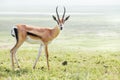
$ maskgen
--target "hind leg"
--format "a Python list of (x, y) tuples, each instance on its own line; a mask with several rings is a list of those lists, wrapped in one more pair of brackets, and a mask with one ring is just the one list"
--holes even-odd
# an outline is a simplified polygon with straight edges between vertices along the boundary
[(26, 39), (26, 32), (25, 31), (21, 31), (21, 29), (19, 27), (15, 26), (11, 31), (11, 35), (14, 35), (12, 36), (16, 38), (16, 43), (14, 47), (10, 50), (11, 55), (12, 67), (13, 71), (14, 69), (14, 59), (15, 59), (17, 66), (20, 67), (18, 63), (17, 56), (16, 58), (16, 53), (18, 49), (23, 43)]
[(20, 66), (18, 62), (18, 60), (16, 54), (17, 54), (16, 51), (14, 55), (16, 63), (18, 68), (20, 68)]
[(16, 57), (16, 52), (20, 46), (21, 46), (23, 42), (19, 43), (21, 42), (17, 43), (16, 43), (14, 47), (10, 50), (11, 55), (12, 67), (13, 71), (14, 69), (14, 60), (15, 58), (18, 68), (19, 66), (18, 61)]

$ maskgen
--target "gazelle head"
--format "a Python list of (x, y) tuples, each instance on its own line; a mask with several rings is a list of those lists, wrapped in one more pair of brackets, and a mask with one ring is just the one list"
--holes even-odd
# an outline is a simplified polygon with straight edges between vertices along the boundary
[[(66, 13), (66, 8), (64, 7), (64, 12), (62, 18), (60, 19), (59, 14), (58, 14), (58, 6), (56, 7), (56, 14), (57, 14), (57, 18), (54, 15), (52, 16), (54, 20), (56, 21), (61, 31), (63, 29), (65, 21), (67, 21), (69, 19), (70, 15), (66, 17), (65, 17), (65, 13)], [(65, 17), (65, 18), (64, 18)]]

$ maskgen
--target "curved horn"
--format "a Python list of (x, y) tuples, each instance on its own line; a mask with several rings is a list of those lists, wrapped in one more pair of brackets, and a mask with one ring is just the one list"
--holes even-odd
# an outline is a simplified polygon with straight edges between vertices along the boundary
[(59, 22), (60, 20), (58, 12), (58, 5), (56, 8), (56, 12), (58, 20)]
[(63, 20), (66, 12), (66, 8), (64, 6), (64, 12), (62, 18)]

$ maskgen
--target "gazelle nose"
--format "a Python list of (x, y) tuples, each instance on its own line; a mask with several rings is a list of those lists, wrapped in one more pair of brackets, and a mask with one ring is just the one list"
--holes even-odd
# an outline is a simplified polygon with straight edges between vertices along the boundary
[(64, 27), (60, 27), (60, 30), (64, 29), (62, 28)]

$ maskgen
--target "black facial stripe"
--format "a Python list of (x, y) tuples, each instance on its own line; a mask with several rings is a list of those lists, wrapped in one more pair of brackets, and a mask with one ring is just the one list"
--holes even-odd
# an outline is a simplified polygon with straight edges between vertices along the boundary
[(42, 37), (33, 33), (29, 32), (27, 32), (27, 35), (29, 35), (37, 37), (42, 38)]

